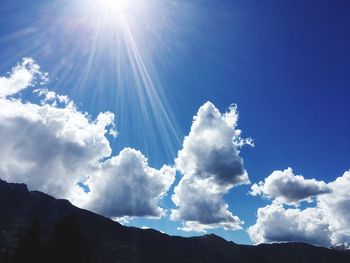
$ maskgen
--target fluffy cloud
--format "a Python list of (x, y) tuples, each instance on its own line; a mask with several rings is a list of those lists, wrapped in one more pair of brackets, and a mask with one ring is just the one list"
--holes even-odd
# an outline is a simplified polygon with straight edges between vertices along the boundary
[(185, 220), (184, 226), (180, 229), (184, 231), (206, 232), (206, 230), (221, 227), (225, 229), (240, 229), (243, 222), (238, 217), (233, 215), (228, 209), (229, 208), (223, 199), (224, 191), (219, 192), (219, 189), (213, 189), (218, 187), (212, 184), (207, 180), (199, 180), (195, 178), (182, 178), (178, 186), (176, 186), (174, 194), (172, 198), (174, 203), (180, 208), (172, 210), (171, 218), (174, 220)]
[(348, 171), (343, 174), (343, 176), (339, 177), (334, 181), (329, 183), (328, 186), (331, 190), (331, 193), (318, 197), (318, 206), (323, 212), (325, 216), (325, 219), (329, 224), (330, 229), (332, 233), (332, 243), (335, 244), (346, 242), (350, 242), (350, 171)]
[(23, 103), (18, 100), (12, 100), (0, 99), (0, 173), (3, 179), (10, 181), (23, 182), (33, 189), (39, 189), (58, 197), (65, 197), (69, 194), (70, 186), (74, 186), (89, 169), (102, 158), (107, 157), (112, 153), (108, 141), (104, 135), (106, 126), (113, 122), (113, 113), (103, 113), (94, 121), (90, 121), (85, 114), (77, 111), (74, 106), (67, 106), (63, 108), (58, 108), (47, 105), (41, 106), (29, 103)]
[(326, 183), (322, 181), (318, 181), (314, 179), (306, 179), (300, 175), (294, 175), (292, 168), (289, 168), (283, 171), (278, 170), (274, 172), (262, 181), (257, 184), (252, 185), (250, 194), (256, 196), (261, 195), (267, 198), (272, 199), (276, 202), (281, 204), (285, 204), (296, 205), (303, 201), (312, 202), (312, 198), (318, 195), (322, 194), (329, 193), (330, 189), (327, 187)]
[[(106, 135), (116, 136), (114, 128), (114, 116), (111, 112), (100, 113), (96, 119), (92, 119), (87, 113), (80, 112), (69, 98), (65, 96), (61, 96), (43, 89), (34, 91), (41, 97), (41, 105), (13, 98), (18, 92), (36, 84), (47, 81), (47, 74), (41, 73), (38, 65), (31, 59), (25, 59), (14, 68), (9, 76), (0, 78), (0, 174), (1, 178), (10, 182), (24, 182), (32, 189), (44, 191), (56, 197), (69, 199), (79, 206), (90, 208), (101, 213), (112, 217), (119, 216), (161, 216), (164, 211), (157, 205), (174, 180), (174, 170), (166, 166), (159, 170), (154, 169), (148, 166), (146, 158), (138, 151), (131, 149), (125, 149), (117, 156), (111, 157), (112, 150)], [(83, 181), (90, 192), (85, 191), (76, 184)]]
[[(257, 243), (287, 241), (302, 241), (324, 246), (335, 245), (346, 242), (350, 242), (350, 214), (349, 210), (350, 204), (350, 171), (345, 173), (340, 177), (326, 185), (326, 192), (321, 191), (316, 197), (314, 207), (302, 209), (285, 209), (282, 204), (275, 202), (271, 205), (258, 209), (256, 224), (249, 228), (248, 232), (252, 240)], [(277, 182), (276, 187), (281, 186)]]
[(324, 221), (322, 211), (317, 208), (307, 208), (303, 210), (297, 209), (284, 209), (282, 205), (274, 204), (258, 209), (257, 215), (258, 217), (256, 224), (248, 229), (248, 232), (252, 240), (257, 243), (270, 242), (278, 242), (295, 241), (306, 242), (319, 245), (328, 246), (331, 244), (330, 233), (327, 222)]
[(36, 82), (37, 79), (42, 83), (48, 82), (47, 73), (41, 73), (39, 65), (35, 64), (33, 59), (29, 58), (24, 58), (20, 64), (13, 68), (8, 77), (0, 77), (0, 97), (4, 97), (12, 95), (17, 93), (25, 89), (30, 86), (33, 86)]
[(177, 159), (175, 161), (176, 168), (181, 172), (183, 176), (175, 189), (172, 198), (177, 208), (171, 211), (171, 219), (176, 220), (184, 220), (184, 225), (182, 230), (189, 231), (204, 231), (207, 229), (222, 227), (226, 229), (237, 229), (241, 228), (242, 221), (231, 213), (228, 206), (223, 199), (224, 194), (228, 192), (232, 187), (236, 185), (249, 183), (248, 175), (243, 165), (243, 161), (239, 154), (239, 149), (246, 144), (252, 144), (251, 139), (243, 139), (240, 137), (241, 131), (237, 129), (238, 113), (235, 105), (231, 106), (227, 113), (221, 114), (217, 108), (211, 103), (207, 101), (199, 110), (195, 117), (189, 134), (184, 140), (183, 145), (183, 149), (179, 151)]
[(95, 176), (84, 182), (91, 186), (90, 191), (87, 196), (88, 203), (87, 204), (88, 208), (111, 217), (132, 216), (151, 216), (158, 217), (164, 215), (164, 209), (157, 206), (158, 201), (162, 198), (169, 189), (173, 182), (175, 177), (175, 169), (164, 165), (159, 171), (148, 166), (147, 160), (140, 152), (130, 148), (125, 148), (116, 156), (109, 159), (102, 164), (100, 169)]

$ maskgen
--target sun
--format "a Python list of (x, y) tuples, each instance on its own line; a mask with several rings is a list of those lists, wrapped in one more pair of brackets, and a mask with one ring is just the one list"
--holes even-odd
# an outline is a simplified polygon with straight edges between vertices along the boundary
[(136, 3), (139, 1), (129, 0), (92, 0), (96, 3), (94, 3), (96, 10), (97, 11), (101, 12), (105, 15), (126, 15), (131, 12), (133, 12), (133, 9), (138, 8), (136, 7), (140, 4)]
[(129, 6), (131, 2), (127, 0), (97, 0), (96, 2), (99, 7), (103, 9), (106, 9), (111, 11), (116, 10), (120, 10), (124, 8), (129, 4)]
[(89, 23), (97, 25), (104, 24), (109, 26), (120, 27), (124, 26), (126, 22), (127, 23), (132, 24), (132, 23), (137, 24), (139, 20), (143, 20), (147, 11), (147, 7), (151, 0), (80, 0), (81, 5), (82, 9), (86, 9), (86, 17), (89, 17)]
[[(92, 77), (96, 68), (113, 70), (106, 78), (110, 81), (108, 85), (109, 90), (105, 89), (103, 81), (96, 86), (96, 90), (116, 93), (116, 112), (120, 114), (122, 119), (128, 119), (123, 110), (132, 104), (138, 113), (139, 119), (150, 131), (156, 125), (159, 134), (165, 134), (162, 139), (166, 148), (167, 156), (173, 156), (180, 142), (178, 128), (175, 127), (171, 110), (167, 107), (168, 103), (165, 94), (165, 85), (161, 80), (158, 74), (159, 68), (155, 67), (154, 63), (157, 59), (155, 51), (159, 48), (166, 47), (166, 43), (162, 43), (162, 37), (169, 28), (168, 8), (163, 0), (80, 0), (74, 1), (66, 0), (74, 3), (77, 13), (76, 19), (83, 29), (83, 34), (74, 34), (72, 41), (79, 42), (85, 53), (87, 62), (82, 77), (83, 83)], [(159, 139), (155, 135), (152, 140), (157, 143)], [(148, 127), (152, 122), (157, 124)], [(130, 127), (125, 125), (126, 129)]]

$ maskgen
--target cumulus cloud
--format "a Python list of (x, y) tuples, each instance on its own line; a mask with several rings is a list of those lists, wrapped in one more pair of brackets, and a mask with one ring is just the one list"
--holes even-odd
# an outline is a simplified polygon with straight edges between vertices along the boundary
[(67, 197), (71, 187), (82, 178), (89, 169), (101, 159), (107, 157), (111, 154), (111, 149), (105, 134), (105, 127), (112, 123), (114, 116), (110, 113), (101, 113), (97, 120), (91, 121), (86, 114), (79, 112), (73, 105), (62, 108), (58, 108), (48, 105), (38, 105), (30, 103), (24, 103), (19, 100), (0, 99), (0, 173), (3, 179), (10, 181), (23, 182), (33, 189), (39, 189), (58, 197)]
[(159, 217), (164, 215), (164, 209), (158, 207), (158, 201), (167, 193), (175, 178), (175, 169), (168, 166), (164, 166), (159, 170), (149, 167), (145, 156), (140, 152), (130, 148), (125, 148), (118, 155), (107, 160), (102, 164), (100, 169), (97, 174), (86, 182), (90, 187), (91, 193), (87, 194), (88, 202), (87, 206), (92, 210), (103, 213), (108, 216), (112, 217), (131, 216), (150, 216)]
[[(18, 92), (35, 85), (45, 83), (48, 75), (40, 72), (40, 67), (30, 58), (24, 60), (13, 69), (9, 76), (0, 78), (0, 177), (10, 182), (17, 182), (26, 183), (30, 189), (41, 190), (59, 198), (67, 198), (82, 207), (89, 208), (111, 217), (122, 216), (161, 216), (165, 211), (157, 205), (174, 180), (174, 172), (172, 168), (165, 166), (159, 170), (149, 167), (146, 158), (138, 151), (129, 148), (125, 149), (117, 156), (111, 156), (112, 151), (106, 134), (117, 136), (114, 127), (114, 116), (111, 112), (100, 113), (95, 120), (89, 114), (79, 111), (73, 102), (66, 96), (62, 96), (42, 88), (34, 91), (41, 99), (41, 103), (37, 104), (14, 97)], [(79, 187), (78, 183), (86, 184), (86, 191)]]
[(257, 214), (258, 218), (256, 224), (248, 229), (248, 232), (252, 240), (257, 243), (274, 242), (280, 242), (295, 241), (306, 242), (318, 245), (327, 246), (331, 245), (330, 234), (327, 222), (324, 221), (322, 211), (317, 208), (307, 208), (303, 210), (297, 209), (284, 209), (282, 205), (274, 204), (261, 208), (259, 208)]
[(236, 216), (231, 213), (228, 206), (224, 201), (223, 197), (232, 187), (236, 185), (249, 183), (248, 175), (243, 165), (243, 160), (239, 155), (241, 147), (247, 144), (253, 145), (251, 139), (242, 139), (240, 136), (241, 132), (237, 127), (238, 115), (236, 106), (232, 105), (227, 113), (221, 114), (217, 108), (210, 102), (206, 102), (199, 110), (193, 121), (190, 133), (185, 137), (182, 150), (179, 151), (175, 164), (176, 168), (180, 171), (183, 176), (178, 184), (175, 188), (172, 198), (177, 208), (172, 210), (171, 219), (184, 221), (184, 225), (181, 229), (185, 231), (204, 231), (207, 229), (222, 227), (226, 229), (240, 229), (243, 222)]
[[(259, 208), (257, 214), (257, 221), (255, 225), (251, 226), (248, 230), (251, 239), (256, 243), (288, 241), (302, 241), (324, 246), (335, 245), (346, 242), (350, 242), (350, 214), (349, 210), (350, 204), (350, 170), (340, 177), (326, 185), (327, 192), (322, 191), (314, 195), (316, 199), (313, 207), (302, 209), (285, 209), (282, 202), (276, 202), (263, 208)], [(296, 184), (292, 187), (300, 186), (303, 192), (304, 185), (300, 184)], [(277, 179), (276, 187), (280, 186)], [(268, 196), (272, 196), (270, 191)], [(263, 194), (267, 194), (266, 190)], [(281, 186), (282, 189), (286, 186)]]
[(174, 220), (185, 220), (184, 225), (180, 229), (184, 231), (205, 232), (209, 229), (217, 228), (221, 227), (228, 230), (231, 229), (240, 229), (243, 222), (238, 217), (233, 215), (229, 210), (228, 207), (223, 198), (225, 191), (219, 192), (219, 189), (213, 189), (218, 186), (213, 185), (207, 180), (198, 180), (195, 178), (182, 178), (178, 186), (176, 186), (174, 194), (172, 198), (174, 202), (179, 208), (172, 210), (171, 218)]
[(331, 190), (329, 194), (318, 197), (318, 206), (323, 212), (325, 216), (325, 219), (329, 224), (330, 229), (332, 233), (332, 243), (335, 244), (346, 242), (350, 242), (350, 171), (348, 171), (343, 174), (343, 176), (339, 177), (334, 181), (329, 183), (328, 186)]
[(314, 197), (321, 194), (329, 193), (330, 189), (327, 187), (326, 183), (322, 181), (318, 181), (314, 179), (306, 179), (300, 175), (294, 175), (292, 168), (289, 168), (283, 171), (277, 169), (263, 181), (252, 185), (250, 194), (254, 196), (262, 195), (262, 196), (273, 200), (278, 203), (283, 204), (297, 205), (302, 201), (312, 202)]

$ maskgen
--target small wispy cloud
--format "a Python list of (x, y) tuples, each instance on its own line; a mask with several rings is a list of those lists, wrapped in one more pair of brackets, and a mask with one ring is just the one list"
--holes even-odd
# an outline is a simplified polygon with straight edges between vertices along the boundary
[(23, 58), (21, 63), (14, 67), (11, 72), (8, 73), (8, 76), (0, 77), (0, 97), (2, 98), (13, 95), (29, 87), (35, 85), (38, 81), (42, 86), (48, 82), (48, 74), (40, 72), (40, 66), (34, 62), (33, 58)]

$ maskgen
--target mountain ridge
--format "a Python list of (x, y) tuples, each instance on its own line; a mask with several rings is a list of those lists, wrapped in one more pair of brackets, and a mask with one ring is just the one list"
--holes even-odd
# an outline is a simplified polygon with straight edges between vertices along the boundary
[(56, 199), (44, 193), (37, 191), (29, 191), (25, 184), (13, 184), (0, 180), (0, 262), (4, 262), (5, 255), (9, 258), (15, 254), (21, 239), (36, 220), (41, 227), (41, 237), (44, 244), (48, 244), (52, 238), (58, 223), (71, 215), (75, 215), (80, 228), (82, 237), (86, 242), (87, 252), (91, 262), (181, 262), (207, 263), (216, 262), (234, 262), (241, 263), (264, 262), (277, 262), (281, 263), (298, 262), (310, 263), (323, 262), (337, 262), (341, 263), (350, 262), (350, 255), (346, 253), (299, 242), (287, 243), (262, 244), (257, 246), (241, 245), (226, 240), (221, 237), (211, 234), (195, 237), (187, 237), (173, 236), (150, 229), (139, 229), (135, 227), (126, 227), (110, 219), (89, 211), (75, 207), (66, 199)]

